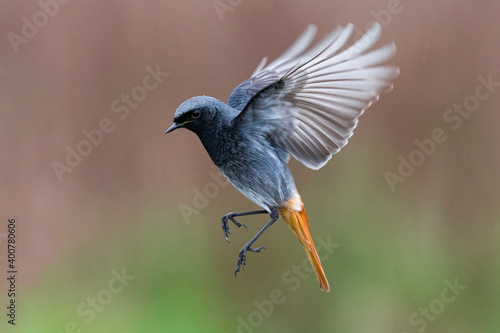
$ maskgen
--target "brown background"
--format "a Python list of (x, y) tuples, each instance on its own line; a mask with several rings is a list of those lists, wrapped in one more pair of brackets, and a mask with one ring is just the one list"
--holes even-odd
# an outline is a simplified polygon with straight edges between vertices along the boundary
[[(249, 232), (234, 229), (230, 246), (224, 242), (218, 218), (227, 212), (252, 209), (254, 205), (228, 185), (187, 225), (178, 210), (180, 204), (192, 205), (193, 190), (213, 181), (208, 172), (216, 170), (197, 138), (186, 130), (164, 135), (180, 102), (202, 93), (226, 101), (233, 88), (251, 74), (263, 56), (273, 59), (289, 46), (310, 22), (316, 24), (321, 37), (337, 25), (351, 22), (362, 29), (394, 1), (240, 1), (220, 19), (211, 1), (75, 1), (60, 6), (59, 12), (15, 53), (7, 33), (21, 34), (23, 15), (29, 19), (41, 8), (36, 2), (3, 1), (0, 10), (0, 139), (1, 219), (18, 218), (18, 249), (24, 304), (58, 303), (50, 319), (40, 319), (40, 332), (61, 330), (65, 322), (78, 316), (72, 311), (78, 303), (107, 283), (110, 269), (125, 265), (143, 280), (118, 305), (103, 313), (88, 331), (104, 331), (112, 312), (123, 318), (130, 312), (139, 323), (142, 316), (127, 307), (149, 302), (142, 289), (147, 282), (147, 267), (171, 267), (173, 272), (157, 271), (158, 279), (165, 281), (154, 288), (180, 289), (187, 304), (196, 301), (208, 281), (217, 281), (221, 293), (229, 293), (220, 301), (230, 313), (214, 320), (218, 331), (235, 331), (237, 316), (245, 317), (253, 308), (252, 299), (263, 299), (275, 288), (287, 289), (278, 277), (303, 255), (301, 247), (282, 224), (260, 241), (273, 251), (249, 257), (249, 266), (237, 280), (232, 277), (238, 250), (263, 222), (257, 218), (248, 220)], [(443, 279), (457, 277), (469, 286), (468, 298), (447, 306), (443, 316), (429, 326), (429, 332), (475, 327), (481, 321), (486, 329), (494, 327), (486, 313), (499, 304), (486, 295), (497, 293), (498, 261), (500, 177), (499, 91), (495, 91), (455, 132), (442, 120), (445, 111), (474, 93), (481, 75), (500, 82), (500, 27), (498, 23), (499, 1), (401, 1), (398, 12), (385, 21), (380, 46), (394, 40), (399, 50), (391, 62), (402, 70), (392, 93), (385, 95), (363, 115), (351, 143), (317, 173), (292, 161), (291, 167), (309, 213), (314, 237), (330, 235), (345, 251), (325, 264), (334, 291), (328, 296), (319, 293), (312, 278), (272, 316), (255, 331), (299, 330), (305, 322), (316, 321), (320, 331), (365, 329), (358, 320), (374, 331), (416, 330), (408, 325), (407, 316), (439, 295)], [(349, 307), (341, 296), (343, 279), (352, 280), (356, 275), (342, 277), (344, 266), (387, 263), (402, 252), (422, 262), (411, 275), (404, 266), (392, 268), (389, 275), (405, 287), (390, 294), (382, 287), (387, 276), (368, 271), (358, 286), (373, 286), (374, 299), (385, 309), (382, 314), (362, 300), (363, 291), (345, 293), (348, 299), (360, 297), (360, 304)], [(428, 138), (437, 126), (444, 129), (449, 138), (392, 193), (384, 180), (384, 171), (396, 172), (400, 154), (406, 157), (416, 148), (414, 140)], [(50, 165), (55, 161), (64, 163), (67, 145), (74, 148), (83, 137), (81, 131), (95, 129), (102, 118), (110, 118), (116, 128), (60, 183)], [(141, 83), (147, 68), (157, 66), (170, 75), (121, 121), (111, 108), (111, 102)], [(170, 305), (186, 315), (193, 306), (164, 298), (155, 303), (162, 308), (151, 331), (169, 328)], [(413, 286), (420, 273), (443, 265), (453, 263), (449, 271)], [(318, 304), (310, 318), (284, 319), (299, 311), (299, 302)], [(69, 296), (50, 299), (45, 293), (63, 286)], [(177, 274), (189, 276), (189, 288), (175, 284)], [(6, 226), (0, 222), (0, 245), (4, 254)], [(472, 315), (474, 304), (482, 304), (484, 317)], [(44, 310), (27, 308), (24, 315), (34, 316)], [(412, 297), (426, 289), (430, 296)], [(425, 266), (426, 262), (438, 260), (436, 266)], [(370, 241), (371, 232), (381, 237)], [(0, 262), (4, 267), (6, 255), (2, 254)], [(176, 331), (183, 331), (180, 318)], [(6, 291), (5, 280), (0, 285)]]

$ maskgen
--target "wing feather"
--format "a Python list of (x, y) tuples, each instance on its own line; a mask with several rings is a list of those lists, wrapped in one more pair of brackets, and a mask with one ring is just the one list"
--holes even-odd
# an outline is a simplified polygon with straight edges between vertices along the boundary
[(346, 45), (353, 34), (353, 24), (337, 28), (315, 46), (307, 50), (313, 39), (316, 30), (315, 26), (309, 26), (294, 44), (278, 58), (266, 66), (267, 58), (263, 59), (250, 79), (239, 85), (229, 98), (228, 105), (238, 110), (239, 114), (234, 118), (235, 125), (244, 127), (254, 134), (263, 136), (308, 167), (314, 169), (320, 168), (347, 143), (357, 125), (359, 116), (374, 102), (378, 100), (379, 95), (392, 89), (391, 81), (400, 73), (397, 67), (380, 65), (388, 60), (395, 54), (396, 48), (394, 42), (370, 52), (369, 50), (381, 35), (381, 26), (375, 23), (365, 35), (351, 45)]

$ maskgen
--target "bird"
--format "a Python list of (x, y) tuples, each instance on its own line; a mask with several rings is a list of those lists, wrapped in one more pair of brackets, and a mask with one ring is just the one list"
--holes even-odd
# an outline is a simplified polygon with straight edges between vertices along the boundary
[(290, 155), (310, 169), (316, 170), (324, 166), (333, 155), (346, 145), (364, 111), (384, 93), (391, 91), (393, 87), (392, 80), (399, 75), (399, 67), (382, 64), (394, 56), (396, 49), (394, 41), (374, 50), (370, 50), (381, 36), (382, 27), (375, 21), (358, 40), (350, 42), (353, 37), (354, 25), (339, 26), (318, 43), (311, 47), (317, 28), (311, 24), (287, 50), (268, 65), (264, 57), (249, 79), (238, 85), (231, 94), (227, 103), (208, 96), (193, 97), (183, 102), (175, 111), (173, 124), (165, 133), (181, 128), (188, 129), (196, 134), (213, 162), (233, 186), (262, 209), (252, 211), (228, 213), (222, 217), (222, 228), (227, 242), (229, 234), (229, 220), (237, 227), (247, 227), (235, 219), (244, 216), (268, 213), (270, 220), (239, 252), (235, 275), (246, 266), (247, 252), (259, 252), (267, 247), (252, 247), (258, 238), (281, 216), (302, 244), (314, 271), (321, 290), (329, 292), (330, 287), (310, 233), (308, 216), (288, 165)]

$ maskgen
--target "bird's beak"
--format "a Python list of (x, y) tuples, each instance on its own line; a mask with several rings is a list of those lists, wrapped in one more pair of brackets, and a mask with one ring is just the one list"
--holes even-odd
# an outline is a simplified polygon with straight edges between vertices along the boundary
[(186, 123), (174, 123), (170, 128), (169, 127), (165, 133), (166, 134), (171, 132), (179, 128), (184, 127), (184, 124)]

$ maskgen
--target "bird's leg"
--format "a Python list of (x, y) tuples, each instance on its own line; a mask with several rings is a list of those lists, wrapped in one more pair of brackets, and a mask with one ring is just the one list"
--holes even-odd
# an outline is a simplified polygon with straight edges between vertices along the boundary
[(239, 252), (238, 261), (237, 267), (235, 271), (235, 277), (240, 270), (240, 269), (245, 267), (246, 261), (246, 252), (248, 251), (255, 252), (259, 252), (263, 249), (268, 249), (264, 246), (257, 248), (252, 248), (251, 246), (264, 232), (266, 230), (279, 218), (279, 214), (278, 210), (273, 206), (269, 214), (271, 219)]
[(237, 222), (234, 218), (234, 217), (251, 215), (261, 214), (265, 214), (269, 213), (265, 210), (261, 210), (257, 211), (253, 211), (234, 213), (230, 213), (222, 217), (222, 227), (225, 237), (226, 241), (228, 241), (229, 231), (228, 220), (232, 221), (237, 227), (242, 227), (248, 228), (244, 224)]

